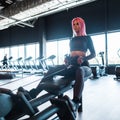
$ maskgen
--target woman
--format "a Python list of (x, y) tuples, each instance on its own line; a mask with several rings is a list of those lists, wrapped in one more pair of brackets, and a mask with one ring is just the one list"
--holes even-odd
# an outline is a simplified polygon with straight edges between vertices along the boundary
[[(50, 77), (45, 77), (48, 76), (52, 73), (56, 72), (58, 70), (65, 68), (64, 71), (58, 73), (58, 75), (61, 75), (68, 79), (74, 80), (75, 78), (75, 84), (73, 90), (73, 102), (77, 105), (79, 103), (82, 93), (84, 85), (84, 79), (91, 75), (91, 70), (89, 66), (88, 61), (89, 60), (95, 57), (95, 52), (92, 40), (91, 39), (86, 33), (86, 28), (85, 23), (83, 19), (79, 17), (77, 17), (72, 20), (72, 24), (73, 36), (71, 40), (70, 41), (70, 54), (69, 61), (70, 59), (69, 65), (67, 60), (66, 64), (67, 63), (66, 65), (62, 65), (58, 66), (47, 72), (47, 73), (43, 79), (42, 79), (40, 83), (45, 80), (50, 80)], [(30, 96), (33, 98), (37, 96), (43, 89), (41, 84), (39, 84), (36, 88), (29, 91)], [(88, 51), (88, 49), (90, 54), (88, 55), (85, 53)], [(20, 88), (19, 90), (21, 91), (25, 91)]]

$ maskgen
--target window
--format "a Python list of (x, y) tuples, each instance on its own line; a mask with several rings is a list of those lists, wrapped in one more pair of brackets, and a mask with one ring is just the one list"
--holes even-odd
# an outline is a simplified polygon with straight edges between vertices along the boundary
[(34, 61), (39, 55), (39, 44), (37, 43), (38, 44), (34, 43), (32, 44), (28, 44), (24, 47), (26, 48), (25, 51), (26, 55), (25, 53), (25, 58), (33, 57), (32, 58), (30, 62), (31, 65), (34, 65), (33, 59)]
[[(25, 44), (21, 45), (8, 47), (2, 48), (0, 48), (1, 54), (0, 53), (1, 60), (2, 60), (5, 54), (7, 54), (8, 58), (12, 56), (13, 57), (12, 62), (13, 60), (15, 64), (18, 64), (17, 61), (14, 60), (16, 60), (21, 57), (22, 57), (23, 60), (26, 58), (31, 56), (34, 60), (35, 59), (39, 57), (39, 43), (31, 43), (33, 44), (23, 45)], [(26, 50), (25, 48), (26, 46)], [(3, 62), (0, 63), (1, 64)]]
[(0, 51), (0, 60), (3, 60), (3, 58), (5, 54), (4, 52), (4, 48), (1, 48)]
[(9, 54), (9, 47), (5, 47), (7, 48), (4, 48), (4, 54), (7, 54), (8, 59), (10, 57)]
[(36, 43), (35, 46), (35, 58), (38, 58), (40, 54), (38, 53), (40, 52), (39, 47), (40, 46), (39, 43)]
[(69, 40), (61, 40), (63, 41), (58, 41), (58, 62), (59, 64), (63, 64), (64, 62), (64, 58), (65, 54), (69, 54), (70, 53), (69, 44)]
[(18, 55), (19, 59), (21, 56), (23, 60), (25, 57), (25, 52), (24, 54), (25, 49), (24, 51), (24, 45), (19, 45), (18, 48)]
[(56, 57), (54, 61), (55, 64), (57, 64), (57, 52), (58, 54), (57, 50), (58, 52), (57, 47), (57, 41), (53, 41), (55, 42), (47, 42), (46, 47), (46, 57), (49, 57), (51, 55), (55, 55)]
[(11, 56), (12, 56), (14, 60), (18, 59), (18, 46), (14, 46), (12, 47), (11, 48)]
[(46, 54), (48, 58), (50, 55), (55, 55), (56, 57), (55, 61), (54, 59), (55, 64), (63, 64), (64, 62), (64, 56), (65, 54), (69, 54), (69, 40), (68, 39), (66, 40), (57, 41), (51, 42), (47, 42), (46, 49)]
[[(102, 64), (102, 61), (101, 54), (99, 53), (104, 52), (103, 54), (104, 60), (105, 60), (105, 34), (99, 34), (101, 35), (97, 35), (91, 36), (95, 49), (96, 53), (96, 57), (90, 60), (89, 63), (92, 64)], [(104, 62), (105, 62), (105, 61), (104, 61)]]
[[(47, 50), (47, 56), (53, 54), (55, 54), (57, 57), (56, 63), (59, 64), (63, 64), (64, 62), (64, 56), (65, 54), (69, 54), (70, 53), (69, 46), (69, 39), (64, 40), (51, 42), (47, 42), (47, 47), (46, 52)], [(92, 64), (102, 64), (101, 57), (99, 53), (102, 52), (106, 53), (105, 52), (105, 34), (101, 34), (99, 35), (95, 35), (90, 37), (92, 38), (95, 49), (97, 55), (96, 58), (93, 59), (89, 61), (91, 65)], [(102, 54), (104, 55), (103, 57), (106, 55)]]
[(30, 44), (28, 45), (27, 43), (26, 48), (26, 58), (31, 57), (33, 57), (34, 60), (35, 57), (35, 45), (34, 44)]
[(116, 32), (114, 33), (108, 33), (108, 64), (120, 64), (120, 58), (118, 54), (118, 50), (120, 49), (120, 32)]
[(25, 48), (26, 53), (25, 51), (26, 55), (24, 56), (27, 58), (31, 56), (33, 59), (37, 59), (35, 58), (39, 57), (39, 44), (37, 42), (36, 44), (34, 43), (32, 44), (28, 44), (25, 46), (26, 50)]
[(1, 63), (0, 61), (0, 66), (4, 65), (3, 64), (2, 60), (3, 60), (5, 53), (4, 52), (4, 48), (1, 48), (0, 51), (0, 59)]

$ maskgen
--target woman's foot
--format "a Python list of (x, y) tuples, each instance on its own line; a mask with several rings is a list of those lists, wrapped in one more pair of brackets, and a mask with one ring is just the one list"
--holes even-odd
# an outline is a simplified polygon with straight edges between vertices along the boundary
[(25, 95), (28, 100), (30, 100), (36, 97), (35, 94), (32, 93), (31, 95), (31, 92), (35, 92), (33, 90), (29, 91), (25, 90), (23, 87), (19, 87), (18, 90), (17, 94), (18, 93), (21, 92)]
[(63, 98), (67, 100), (70, 107), (73, 112), (76, 112), (78, 110), (79, 104), (80, 103), (77, 103), (72, 100), (71, 100), (66, 94)]

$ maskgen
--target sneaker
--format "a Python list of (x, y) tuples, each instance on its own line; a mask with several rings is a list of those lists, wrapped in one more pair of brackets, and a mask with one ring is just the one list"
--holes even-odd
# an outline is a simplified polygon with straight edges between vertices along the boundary
[(73, 112), (77, 111), (79, 106), (79, 103), (76, 103), (70, 99), (66, 94), (63, 98), (67, 100), (70, 107)]
[(20, 92), (22, 92), (28, 100), (31, 100), (32, 98), (27, 90), (26, 91), (23, 87), (19, 87), (17, 93), (18, 94)]

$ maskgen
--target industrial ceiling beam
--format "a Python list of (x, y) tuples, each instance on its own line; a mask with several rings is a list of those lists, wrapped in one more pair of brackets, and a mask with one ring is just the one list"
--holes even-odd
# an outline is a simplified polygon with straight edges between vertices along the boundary
[(34, 7), (42, 4), (48, 2), (53, 1), (51, 0), (23, 0), (21, 1), (16, 1), (16, 2), (5, 9), (2, 10), (0, 14), (2, 14), (4, 16), (9, 17), (24, 11)]
[[(14, 20), (15, 21), (9, 24), (8, 22), (8, 25), (20, 24), (19, 23), (26, 26), (31, 27), (35, 27), (33, 25), (26, 22), (24, 22), (20, 20), (10, 17), (5, 17), (7, 16), (0, 15), (1, 18)], [(7, 24), (6, 25), (7, 27)]]
[(25, 26), (34, 27), (33, 24), (35, 23), (28, 23), (28, 21), (34, 20), (40, 17), (46, 16), (51, 14), (59, 12), (65, 10), (69, 10), (71, 8), (81, 5), (86, 4), (97, 0), (16, 0), (16, 2), (8, 7), (0, 11), (0, 30), (8, 28), (8, 27), (17, 25), (22, 27)]

